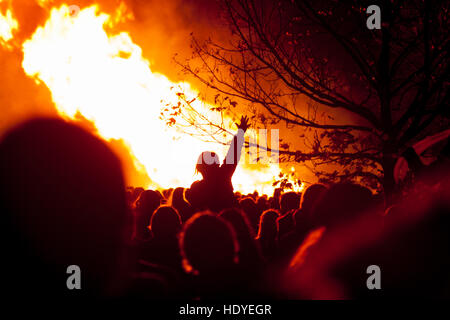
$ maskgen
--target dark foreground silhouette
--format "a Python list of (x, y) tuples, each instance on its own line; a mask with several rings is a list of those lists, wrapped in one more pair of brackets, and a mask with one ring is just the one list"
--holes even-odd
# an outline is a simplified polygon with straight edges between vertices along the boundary
[[(223, 297), (304, 299), (423, 296), (448, 298), (450, 294), (450, 209), (448, 153), (443, 152), (429, 178), (423, 168), (410, 188), (391, 208), (386, 208), (370, 190), (356, 184), (312, 185), (301, 193), (277, 191), (270, 198), (256, 194), (242, 195), (233, 192), (231, 178), (239, 159), (239, 151), (232, 154), (235, 162), (219, 164), (217, 156), (209, 152), (212, 162), (198, 164), (197, 169), (204, 178), (187, 189), (163, 190), (125, 189), (120, 162), (104, 142), (76, 126), (57, 119), (35, 119), (17, 127), (4, 136), (0, 145), (0, 207), (2, 215), (1, 250), (2, 289), (10, 299), (96, 299), (100, 298), (153, 299), (170, 298), (203, 299)], [(382, 273), (382, 290), (368, 290), (367, 284), (369, 265), (378, 265)], [(81, 268), (81, 290), (68, 290), (68, 268), (71, 264)], [(240, 128), (245, 132), (247, 126), (245, 118)], [(231, 148), (239, 147), (235, 138)]]

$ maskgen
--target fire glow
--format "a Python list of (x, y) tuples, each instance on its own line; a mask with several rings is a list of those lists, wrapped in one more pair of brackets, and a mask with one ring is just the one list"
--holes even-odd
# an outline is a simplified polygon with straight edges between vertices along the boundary
[[(11, 47), (7, 44), (12, 38), (13, 40), (13, 32), (15, 32), (18, 28), (18, 21), (13, 18), (11, 9), (7, 8), (5, 15), (1, 11), (0, 14), (0, 45), (8, 49)], [(0, 3), (2, 3), (2, 0), (0, 0)]]
[[(174, 83), (162, 74), (152, 72), (150, 64), (142, 55), (142, 49), (134, 43), (127, 32), (114, 33), (107, 31), (123, 19), (131, 19), (130, 13), (126, 13), (122, 4), (113, 16), (100, 11), (97, 5), (82, 9), (76, 16), (71, 16), (69, 6), (65, 5), (58, 8), (52, 8), (48, 19), (42, 27), (37, 28), (31, 37), (23, 43), (22, 47), (24, 56), (22, 66), (26, 74), (34, 79), (38, 83), (44, 83), (50, 91), (54, 105), (61, 116), (70, 119), (80, 115), (93, 123), (99, 134), (105, 139), (120, 139), (126, 144), (137, 168), (143, 168), (151, 179), (151, 184), (144, 187), (165, 188), (181, 186), (187, 187), (199, 177), (194, 177), (194, 167), (198, 156), (202, 151), (209, 150), (218, 152), (223, 158), (228, 146), (203, 142), (190, 135), (182, 134), (159, 118), (163, 105), (161, 101), (176, 103), (178, 98), (172, 88), (179, 87), (189, 99), (198, 96), (198, 92), (187, 82)], [(256, 171), (241, 161), (233, 178), (234, 190), (246, 193), (256, 191), (270, 195), (273, 191), (273, 182), (280, 172), (279, 164), (259, 165)], [(7, 22), (13, 19), (10, 12), (8, 17), (0, 17), (0, 25), (4, 41), (10, 40), (12, 36), (11, 31), (18, 26)], [(213, 119), (218, 116), (210, 111), (205, 103), (197, 100), (196, 109), (203, 112)], [(10, 26), (9, 33), (3, 31), (6, 22)], [(232, 122), (228, 119), (227, 127), (231, 128)]]

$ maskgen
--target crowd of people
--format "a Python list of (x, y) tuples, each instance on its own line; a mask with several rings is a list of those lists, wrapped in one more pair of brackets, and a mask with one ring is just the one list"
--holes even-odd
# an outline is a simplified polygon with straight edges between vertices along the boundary
[[(7, 289), (10, 297), (107, 298), (152, 299), (170, 298), (193, 299), (227, 298), (316, 299), (356, 298), (378, 296), (425, 296), (448, 297), (450, 293), (450, 243), (448, 151), (438, 173), (429, 181), (424, 179), (387, 208), (382, 198), (363, 186), (351, 183), (309, 185), (301, 193), (278, 189), (273, 195), (241, 194), (233, 191), (231, 179), (240, 155), (239, 135), (244, 133), (249, 125), (244, 117), (238, 126), (240, 131), (231, 144), (230, 152), (221, 165), (215, 153), (202, 153), (195, 169), (204, 177), (189, 188), (159, 190), (125, 187), (120, 161), (104, 142), (79, 127), (57, 119), (34, 119), (7, 133), (0, 144), (0, 207), (4, 224), (2, 232), (2, 262), (3, 288)], [(379, 266), (382, 273), (382, 290), (370, 290), (367, 286), (367, 268), (370, 264)], [(66, 286), (68, 265), (80, 266), (82, 283), (80, 290), (68, 290)]]

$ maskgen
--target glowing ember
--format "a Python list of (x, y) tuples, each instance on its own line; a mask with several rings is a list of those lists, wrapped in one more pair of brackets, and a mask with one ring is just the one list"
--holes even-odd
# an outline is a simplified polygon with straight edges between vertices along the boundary
[[(42, 81), (50, 89), (53, 101), (59, 113), (65, 117), (74, 118), (78, 112), (94, 123), (100, 135), (107, 139), (122, 139), (128, 146), (137, 163), (142, 164), (153, 182), (152, 187), (164, 187), (189, 186), (194, 180), (194, 165), (199, 154), (206, 150), (213, 150), (224, 156), (226, 147), (203, 142), (189, 135), (178, 134), (174, 128), (168, 128), (159, 117), (162, 106), (161, 101), (177, 103), (177, 96), (171, 88), (180, 87), (188, 97), (197, 97), (197, 92), (187, 83), (173, 83), (165, 76), (151, 71), (149, 62), (143, 58), (141, 48), (132, 41), (128, 33), (111, 34), (105, 30), (105, 26), (113, 26), (125, 12), (124, 8), (120, 8), (114, 17), (100, 12), (97, 6), (91, 6), (80, 11), (76, 17), (70, 17), (69, 7), (64, 5), (58, 9), (52, 9), (48, 20), (43, 27), (38, 28), (29, 40), (23, 44), (24, 59), (23, 67), (27, 75), (34, 77), (38, 82)], [(236, 191), (251, 192), (255, 190), (268, 194), (273, 191), (272, 182), (280, 171), (277, 165), (266, 166), (264, 170), (258, 165), (258, 171), (246, 169), (240, 164), (233, 179)], [(199, 101), (196, 109), (209, 113), (209, 109)], [(207, 116), (215, 117), (214, 113)]]

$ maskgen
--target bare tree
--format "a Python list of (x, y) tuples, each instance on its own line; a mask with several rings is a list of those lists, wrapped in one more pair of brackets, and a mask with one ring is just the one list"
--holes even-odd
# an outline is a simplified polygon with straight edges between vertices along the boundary
[[(421, 137), (448, 125), (448, 86), (449, 66), (448, 62), (449, 40), (448, 32), (449, 16), (449, 1), (380, 1), (382, 29), (370, 31), (366, 26), (366, 9), (371, 3), (364, 1), (341, 2), (337, 1), (310, 1), (221, 0), (223, 7), (223, 17), (231, 32), (229, 41), (192, 39), (193, 57), (185, 61), (177, 61), (184, 71), (198, 79), (219, 96), (227, 97), (227, 103), (220, 111), (234, 112), (237, 103), (245, 102), (248, 112), (253, 114), (253, 119), (259, 126), (273, 126), (284, 123), (298, 136), (299, 144), (281, 144), (280, 154), (284, 160), (308, 163), (322, 181), (356, 180), (384, 190), (385, 194), (393, 194), (395, 187), (393, 170), (396, 159), (408, 146)], [(189, 106), (188, 101), (178, 107)]]

